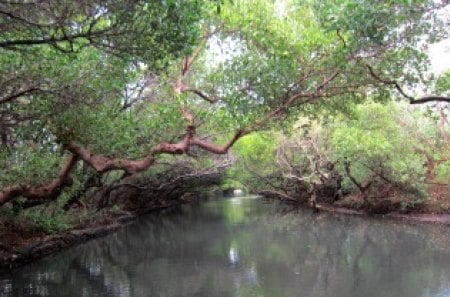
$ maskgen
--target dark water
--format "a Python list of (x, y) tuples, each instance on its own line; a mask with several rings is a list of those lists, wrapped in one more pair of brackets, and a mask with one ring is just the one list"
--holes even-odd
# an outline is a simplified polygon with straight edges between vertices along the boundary
[(406, 225), (399, 222), (327, 214), (313, 215), (308, 211), (288, 212), (280, 206), (265, 203), (262, 199), (244, 198), (221, 200), (186, 206), (170, 213), (149, 215), (107, 237), (80, 245), (17, 270), (12, 275), (0, 276), (0, 296), (156, 296), (178, 297), (185, 296), (211, 297), (216, 296), (262, 296), (271, 297), (294, 296), (356, 296), (360, 297), (383, 296), (450, 296), (450, 231), (448, 227)]

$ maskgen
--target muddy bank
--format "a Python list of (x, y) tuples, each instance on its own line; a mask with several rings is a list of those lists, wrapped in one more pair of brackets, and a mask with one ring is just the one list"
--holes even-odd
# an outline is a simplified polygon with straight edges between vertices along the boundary
[(8, 246), (4, 243), (0, 243), (0, 273), (6, 273), (13, 269), (59, 251), (63, 249), (89, 240), (107, 235), (115, 231), (124, 225), (132, 221), (140, 215), (156, 211), (160, 211), (174, 207), (187, 202), (185, 201), (177, 201), (166, 205), (159, 205), (120, 214), (106, 218), (108, 219), (103, 218), (79, 229), (75, 228), (71, 230), (52, 235), (38, 234), (33, 238), (22, 241), (18, 241)]
[(374, 214), (364, 210), (359, 210), (336, 206), (324, 204), (320, 204), (316, 207), (321, 211), (332, 212), (334, 213), (350, 215), (367, 216), (372, 216), (376, 217), (392, 219), (396, 220), (400, 220), (413, 223), (431, 223), (445, 225), (450, 226), (450, 214), (444, 214), (422, 213), (401, 213), (396, 211), (384, 214)]

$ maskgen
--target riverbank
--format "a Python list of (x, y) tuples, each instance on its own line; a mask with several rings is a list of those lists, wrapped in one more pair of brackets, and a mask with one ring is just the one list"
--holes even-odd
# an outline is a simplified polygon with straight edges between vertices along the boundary
[[(52, 234), (28, 230), (0, 230), (0, 273), (6, 273), (11, 270), (71, 246), (85, 242), (89, 240), (107, 235), (117, 230), (124, 225), (132, 221), (143, 214), (169, 209), (181, 205), (190, 201), (178, 200), (167, 204), (157, 205), (119, 213), (113, 214), (106, 217), (102, 217), (89, 224), (84, 224), (76, 226), (72, 229)], [(15, 233), (13, 237), (11, 231)]]
[(91, 181), (85, 183), (80, 191), (71, 194), (69, 201), (63, 199), (37, 205), (31, 205), (16, 203), (9, 203), (0, 210), (0, 271), (7, 271), (65, 248), (85, 241), (111, 233), (140, 215), (155, 211), (159, 211), (186, 203), (198, 201), (212, 195), (221, 182), (224, 172), (228, 165), (205, 167), (186, 161), (181, 160), (168, 164), (161, 164), (152, 171), (145, 174), (126, 176), (108, 184)]
[(406, 222), (417, 223), (425, 223), (438, 224), (450, 226), (450, 214), (434, 213), (402, 213), (397, 211), (384, 214), (374, 214), (364, 210), (360, 210), (337, 206), (326, 204), (318, 204), (317, 207), (319, 211), (331, 212), (346, 215), (371, 216), (390, 219), (397, 220), (401, 220)]

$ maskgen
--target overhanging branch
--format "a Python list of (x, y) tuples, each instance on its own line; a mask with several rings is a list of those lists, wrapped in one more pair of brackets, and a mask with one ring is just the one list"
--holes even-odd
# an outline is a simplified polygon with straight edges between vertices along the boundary
[(210, 96), (198, 89), (192, 88), (184, 88), (180, 91), (185, 92), (191, 92), (195, 94), (204, 100), (210, 103), (215, 103), (219, 101), (219, 98)]
[(233, 144), (246, 133), (240, 129), (225, 145), (220, 146), (195, 137), (195, 125), (188, 125), (186, 133), (183, 139), (177, 143), (161, 143), (155, 146), (144, 158), (137, 160), (122, 158), (110, 158), (93, 152), (79, 144), (72, 142), (65, 145), (64, 148), (72, 153), (72, 156), (66, 161), (57, 178), (45, 185), (34, 186), (27, 184), (21, 184), (8, 186), (0, 190), (0, 206), (19, 196), (34, 200), (51, 200), (57, 197), (65, 186), (69, 186), (68, 179), (71, 172), (75, 167), (79, 158), (98, 172), (102, 173), (113, 170), (124, 170), (126, 173), (131, 174), (146, 170), (154, 164), (156, 156), (160, 154), (182, 154), (187, 152), (191, 146), (196, 146), (215, 154), (226, 154)]
[(33, 200), (37, 200), (41, 199), (50, 200), (57, 198), (63, 189), (65, 187), (71, 185), (69, 178), (70, 173), (75, 167), (77, 163), (78, 159), (78, 155), (73, 155), (68, 158), (55, 179), (49, 183), (45, 185), (41, 185), (35, 186), (27, 184), (20, 184), (16, 185), (8, 186), (0, 190), (0, 206), (17, 197), (22, 196), (29, 199)]
[(411, 96), (407, 94), (396, 80), (391, 80), (382, 78), (381, 76), (374, 71), (373, 67), (367, 64), (366, 65), (367, 69), (369, 70), (369, 74), (378, 81), (384, 84), (389, 85), (393, 85), (398, 92), (404, 97), (409, 100), (410, 104), (422, 104), (432, 102), (445, 102), (450, 103), (450, 97), (442, 96), (434, 96), (434, 95), (417, 98)]
[(425, 96), (427, 97), (423, 97), (410, 101), (410, 104), (422, 104), (430, 102), (445, 102), (450, 103), (450, 99), (449, 97), (439, 96)]

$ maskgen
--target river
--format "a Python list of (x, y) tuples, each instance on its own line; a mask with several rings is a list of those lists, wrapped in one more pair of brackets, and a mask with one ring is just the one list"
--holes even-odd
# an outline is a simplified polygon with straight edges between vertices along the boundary
[(308, 210), (293, 210), (277, 203), (268, 203), (264, 199), (255, 197), (236, 197), (186, 205), (166, 212), (146, 215), (108, 236), (76, 246), (16, 270), (12, 273), (0, 276), (0, 297), (44, 296), (73, 297), (79, 296), (144, 297), (239, 297), (261, 296), (268, 297), (308, 296), (315, 297), (327, 296), (364, 297), (378, 296), (419, 297), (438, 297), (450, 296), (450, 228), (436, 225), (411, 225), (396, 221), (321, 213), (317, 215)]

